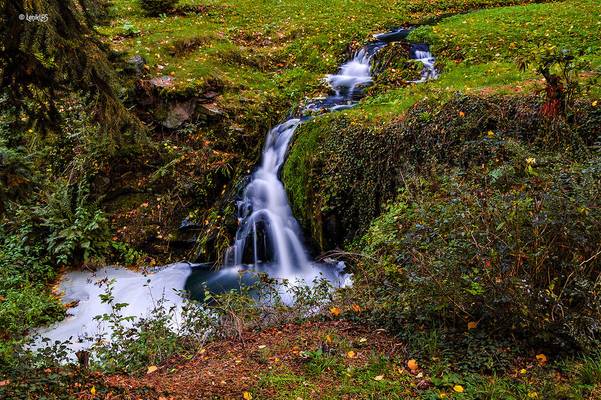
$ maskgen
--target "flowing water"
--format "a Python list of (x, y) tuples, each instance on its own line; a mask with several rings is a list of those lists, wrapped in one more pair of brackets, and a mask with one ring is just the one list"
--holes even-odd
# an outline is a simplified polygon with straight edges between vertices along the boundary
[[(293, 215), (279, 174), (295, 131), (307, 117), (293, 117), (275, 127), (268, 133), (259, 166), (252, 175), (237, 204), (237, 214), (239, 226), (233, 245), (228, 249), (223, 267), (216, 271), (197, 265), (179, 263), (168, 266), (148, 275), (117, 268), (108, 267), (95, 272), (78, 271), (67, 274), (60, 285), (66, 302), (73, 300), (80, 301), (66, 319), (41, 332), (42, 336), (52, 340), (75, 340), (85, 333), (89, 335), (109, 328), (97, 324), (93, 317), (110, 311), (108, 305), (101, 302), (100, 295), (104, 293), (107, 281), (115, 279), (113, 294), (117, 302), (130, 304), (123, 311), (123, 315), (143, 316), (151, 310), (157, 300), (163, 297), (170, 302), (179, 305), (181, 301), (178, 291), (185, 289), (198, 299), (202, 299), (206, 288), (215, 293), (238, 288), (243, 284), (251, 284), (256, 278), (256, 274), (247, 274), (246, 271), (266, 273), (273, 278), (286, 279), (291, 282), (299, 281), (310, 284), (317, 279), (327, 279), (335, 288), (350, 284), (350, 276), (345, 273), (343, 262), (320, 263), (312, 261), (304, 244), (300, 227)], [(371, 60), (375, 53), (390, 42), (406, 38), (407, 29), (400, 29), (376, 36), (376, 40), (358, 51), (351, 60), (342, 65), (336, 74), (328, 75), (325, 79), (332, 88), (332, 94), (324, 98), (313, 99), (301, 110), (300, 115), (340, 110), (353, 107), (362, 96), (364, 89), (372, 83)], [(437, 77), (434, 60), (426, 45), (411, 45), (411, 57), (423, 63), (424, 69), (419, 83)], [(90, 344), (85, 340), (73, 345), (73, 349), (81, 348)]]

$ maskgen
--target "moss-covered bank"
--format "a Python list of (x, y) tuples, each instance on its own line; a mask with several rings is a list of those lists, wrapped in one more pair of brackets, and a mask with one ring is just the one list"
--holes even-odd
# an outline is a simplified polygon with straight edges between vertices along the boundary
[(545, 119), (540, 112), (541, 102), (535, 97), (496, 96), (486, 97), (457, 95), (444, 104), (428, 101), (417, 104), (399, 119), (381, 124), (342, 113), (317, 118), (301, 126), (298, 131), (282, 174), (296, 216), (320, 251), (329, 250), (343, 245), (362, 235), (373, 219), (406, 183), (403, 178), (408, 173), (429, 168), (430, 162), (436, 161), (451, 167), (468, 167), (508, 156), (497, 140), (513, 140), (526, 146), (535, 145), (585, 158), (589, 151), (587, 146), (598, 140), (601, 109), (592, 106), (590, 101), (581, 101), (571, 121)]

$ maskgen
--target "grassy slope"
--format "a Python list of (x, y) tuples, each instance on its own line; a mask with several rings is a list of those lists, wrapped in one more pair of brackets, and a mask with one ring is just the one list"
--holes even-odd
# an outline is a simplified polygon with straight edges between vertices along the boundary
[[(430, 43), (438, 65), (444, 71), (439, 80), (427, 84), (398, 89), (378, 91), (370, 98), (365, 100), (363, 106), (353, 111), (358, 114), (381, 118), (393, 117), (425, 97), (436, 98), (448, 98), (453, 92), (460, 91), (467, 94), (483, 92), (519, 93), (537, 86), (535, 80), (541, 79), (532, 71), (520, 72), (516, 66), (516, 58), (531, 56), (533, 52), (545, 47), (565, 48), (580, 54), (579, 59), (584, 63), (583, 70), (601, 73), (601, 22), (601, 8), (595, 0), (584, 0), (499, 8), (450, 17), (432, 26), (424, 26), (414, 31), (409, 37), (410, 41)], [(601, 95), (598, 85), (589, 89), (597, 96)]]
[[(108, 28), (101, 28), (102, 32), (113, 38), (112, 45), (114, 49), (145, 56), (151, 68), (151, 74), (175, 74), (178, 89), (199, 89), (210, 78), (222, 79), (228, 88), (243, 96), (260, 90), (263, 97), (271, 91), (280, 90), (290, 97), (297, 98), (317, 86), (323, 74), (333, 71), (345, 58), (348, 45), (352, 43), (356, 46), (369, 38), (371, 33), (432, 17), (442, 13), (465, 11), (483, 6), (496, 6), (523, 2), (508, 0), (447, 1), (441, 4), (419, 0), (382, 2), (373, 0), (365, 1), (334, 0), (325, 5), (320, 0), (275, 2), (270, 0), (214, 1), (201, 2), (202, 12), (156, 18), (145, 17), (135, 0), (118, 0), (113, 3), (116, 17)], [(126, 22), (142, 32), (135, 37), (123, 37)], [(183, 54), (173, 54), (174, 47), (185, 42), (194, 44)], [(197, 1), (187, 0), (178, 7), (198, 5)]]

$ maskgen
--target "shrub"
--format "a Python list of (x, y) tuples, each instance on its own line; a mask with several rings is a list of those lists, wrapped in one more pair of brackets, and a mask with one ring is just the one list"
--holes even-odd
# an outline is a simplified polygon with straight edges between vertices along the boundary
[(70, 263), (79, 264), (88, 260), (93, 257), (101, 257), (107, 252), (110, 243), (109, 237), (108, 221), (104, 213), (93, 204), (88, 202), (88, 191), (86, 185), (70, 185), (63, 181), (59, 181), (56, 185), (53, 192), (49, 194), (44, 204), (34, 210), (35, 217), (41, 221), (41, 226), (46, 228), (47, 234), (46, 240), (48, 253), (60, 264), (64, 265)]
[(166, 13), (172, 9), (177, 4), (178, 0), (140, 0), (141, 7), (148, 15), (155, 16)]
[(582, 165), (569, 166), (558, 157), (537, 161), (533, 158), (510, 161), (515, 172), (503, 184), (486, 174), (492, 167), (446, 170), (441, 166), (433, 168), (429, 175), (406, 175), (406, 186), (384, 214), (374, 222), (362, 242), (362, 250), (371, 257), (359, 265), (355, 280), (358, 293), (372, 307), (374, 320), (400, 329), (407, 322), (431, 326), (438, 324), (459, 332), (468, 332), (468, 323), (475, 323), (478, 331), (527, 340), (531, 345), (550, 344), (560, 347), (586, 348), (598, 342), (601, 334), (601, 300), (593, 294), (601, 290), (599, 250), (601, 234), (597, 224), (601, 215), (597, 206), (601, 193), (599, 178), (601, 159), (596, 158)]

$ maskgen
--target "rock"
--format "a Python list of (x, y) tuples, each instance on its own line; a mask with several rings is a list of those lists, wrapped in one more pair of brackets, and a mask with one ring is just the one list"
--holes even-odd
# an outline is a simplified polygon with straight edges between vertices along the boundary
[(144, 71), (144, 67), (146, 64), (146, 60), (140, 55), (135, 55), (131, 57), (126, 61), (127, 65), (127, 69), (139, 75)]
[(165, 76), (157, 77), (153, 78), (149, 80), (149, 82), (152, 87), (159, 88), (163, 88), (172, 87), (174, 84), (175, 78), (167, 75), (163, 75)]
[(214, 117), (223, 115), (223, 111), (214, 103), (210, 103), (206, 104), (202, 104), (201, 103), (199, 112), (203, 113), (208, 116)]
[(186, 101), (175, 102), (174, 104), (170, 105), (165, 118), (160, 124), (169, 129), (174, 129), (180, 126), (191, 118), (194, 113), (195, 109), (195, 104), (194, 100), (190, 100)]

